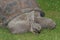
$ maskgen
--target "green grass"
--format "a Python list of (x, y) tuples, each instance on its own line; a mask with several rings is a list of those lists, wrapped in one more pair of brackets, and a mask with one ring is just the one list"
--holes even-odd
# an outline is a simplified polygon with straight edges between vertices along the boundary
[(18, 34), (17, 35), (13, 34), (12, 34), (7, 30), (9, 29), (1, 28), (0, 29), (0, 40), (60, 40), (60, 0), (37, 0), (38, 4), (39, 4), (41, 9), (46, 13), (46, 17), (53, 19), (56, 23), (57, 24), (56, 29), (52, 30), (47, 30), (49, 29), (42, 30), (42, 31), (39, 35), (35, 35), (31, 33)]

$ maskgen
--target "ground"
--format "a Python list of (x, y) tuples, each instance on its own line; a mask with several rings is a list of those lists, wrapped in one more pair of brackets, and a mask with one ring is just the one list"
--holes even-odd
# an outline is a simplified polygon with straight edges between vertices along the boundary
[(29, 33), (17, 34), (11, 34), (8, 29), (2, 28), (0, 28), (0, 40), (60, 40), (60, 0), (37, 0), (38, 4), (39, 4), (41, 9), (46, 13), (46, 17), (53, 19), (56, 23), (57, 24), (55, 29), (54, 30), (50, 30), (46, 29), (42, 30), (40, 34), (38, 35), (33, 34), (28, 32)]

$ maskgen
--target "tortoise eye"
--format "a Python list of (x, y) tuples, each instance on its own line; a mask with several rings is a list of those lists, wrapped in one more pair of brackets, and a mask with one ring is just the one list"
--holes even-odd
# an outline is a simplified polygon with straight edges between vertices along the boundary
[(39, 12), (41, 17), (44, 17), (45, 16), (45, 12), (38, 10), (34, 10), (38, 12)]
[(40, 11), (40, 16), (43, 17), (45, 16), (45, 13), (42, 11)]

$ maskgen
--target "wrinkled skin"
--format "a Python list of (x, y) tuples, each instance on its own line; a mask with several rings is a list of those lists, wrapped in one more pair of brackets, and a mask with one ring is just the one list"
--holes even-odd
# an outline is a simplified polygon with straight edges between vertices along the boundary
[(35, 20), (36, 23), (39, 23), (42, 29), (46, 28), (50, 29), (54, 29), (56, 26), (56, 24), (52, 19), (43, 17), (37, 17)]
[(27, 31), (34, 33), (40, 33), (41, 28), (40, 24), (36, 23), (32, 20), (34, 20), (34, 13), (33, 15), (34, 11), (30, 12), (29, 14), (27, 13), (26, 13), (17, 17), (10, 22), (9, 22), (7, 27), (10, 29), (11, 33), (15, 34), (20, 33), (29, 32)]
[[(43, 17), (36, 16), (34, 11), (30, 12), (29, 14), (27, 13), (26, 15), (26, 13), (17, 17), (10, 22), (9, 21), (8, 28), (10, 29), (11, 33), (15, 34), (18, 33), (31, 32), (35, 34), (36, 33), (40, 34), (38, 33), (40, 33), (42, 29), (47, 28), (52, 29), (56, 27), (56, 23), (51, 19)], [(33, 13), (34, 13), (34, 14), (33, 15)], [(35, 17), (35, 18), (34, 19), (34, 17)]]

